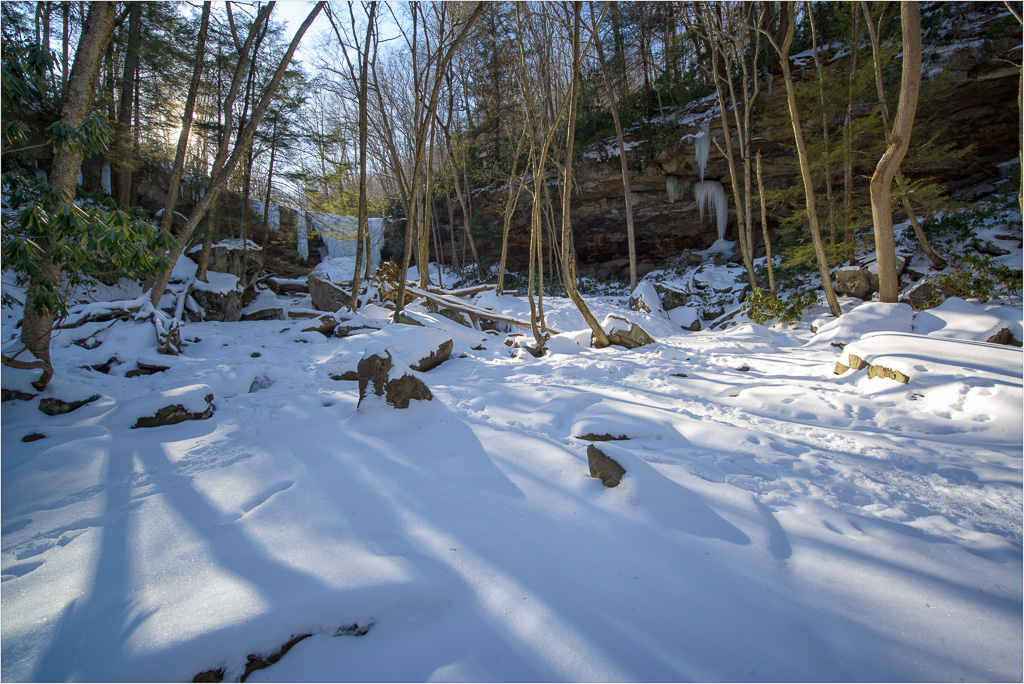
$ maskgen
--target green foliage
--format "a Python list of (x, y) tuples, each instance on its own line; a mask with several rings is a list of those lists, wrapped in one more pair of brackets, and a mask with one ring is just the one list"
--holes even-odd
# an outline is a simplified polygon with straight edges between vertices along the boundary
[[(780, 251), (782, 257), (781, 269), (776, 269), (776, 276), (778, 280), (780, 271), (785, 272), (787, 268), (794, 272), (802, 271), (808, 273), (816, 271), (818, 266), (813, 244), (809, 240), (791, 243)], [(827, 243), (823, 245), (829, 264), (838, 264), (844, 260), (846, 253), (845, 245), (840, 243), (832, 244)]]
[[(922, 229), (934, 248), (947, 255), (949, 266), (935, 278), (935, 283), (946, 295), (987, 301), (995, 297), (1022, 297), (1022, 271), (999, 265), (991, 256), (975, 253), (963, 253), (964, 246), (977, 241), (976, 227), (990, 222), (1009, 221), (1019, 221), (1015, 196), (1007, 195), (971, 207), (937, 214), (921, 222)], [(916, 237), (912, 231), (906, 229), (898, 242), (905, 245), (916, 246)]]
[(39, 314), (66, 315), (67, 303), (59, 281), (50, 276), (44, 267), (45, 254), (51, 251), (53, 262), (68, 283), (74, 284), (89, 276), (112, 280), (122, 276), (140, 281), (159, 270), (172, 267), (165, 257), (156, 258), (157, 250), (169, 250), (175, 246), (173, 237), (142, 216), (142, 210), (118, 208), (108, 196), (98, 203), (87, 199), (71, 203), (60, 189), (18, 172), (9, 172), (2, 176), (8, 205), (16, 212), (13, 219), (5, 222), (1, 250), (5, 267), (15, 270), (20, 282), (30, 282)]
[(995, 297), (1011, 296), (1022, 297), (1022, 271), (998, 265), (991, 257), (977, 254), (963, 254), (945, 271), (936, 277), (936, 285), (948, 296), (955, 296), (965, 299), (977, 299), (983, 303)]
[[(922, 221), (921, 227), (930, 243), (939, 251), (953, 250), (960, 251), (962, 245), (975, 239), (975, 227), (993, 220), (1020, 220), (1016, 218), (1018, 209), (1015, 196), (997, 196), (991, 200), (969, 207), (940, 212)], [(898, 241), (901, 245), (916, 246), (918, 241), (912, 231), (905, 231)]]
[(47, 128), (52, 138), (54, 151), (67, 147), (77, 155), (82, 156), (89, 154), (102, 154), (107, 148), (112, 138), (112, 129), (98, 113), (93, 113), (77, 128), (66, 125), (63, 121), (56, 121)]
[[(769, 292), (756, 288), (748, 295), (743, 305), (743, 311), (755, 322), (763, 325), (769, 321), (774, 320), (780, 323), (787, 324), (799, 321), (805, 310), (817, 301), (817, 289), (808, 287), (797, 288), (783, 296), (774, 296)], [(763, 278), (767, 280), (766, 273)]]
[(628, 280), (621, 279), (615, 276), (610, 276), (604, 280), (598, 280), (589, 276), (580, 278), (577, 290), (582, 294), (593, 296), (625, 296), (629, 294), (630, 290)]

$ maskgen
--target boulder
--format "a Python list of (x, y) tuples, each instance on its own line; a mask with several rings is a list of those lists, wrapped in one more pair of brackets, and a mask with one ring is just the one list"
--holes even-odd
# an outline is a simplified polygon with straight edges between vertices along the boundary
[(241, 320), (246, 321), (271, 320), (284, 320), (284, 312), (282, 306), (273, 292), (269, 290), (265, 290), (260, 292), (255, 298), (241, 310)]
[[(300, 332), (318, 332), (328, 337), (330, 337), (337, 329), (339, 322), (334, 316), (324, 314), (318, 317), (317, 324), (307, 328), (303, 328)], [(338, 336), (342, 338), (346, 333)]]
[(101, 395), (95, 394), (83, 399), (75, 401), (67, 401), (54, 397), (47, 397), (40, 400), (38, 408), (44, 413), (51, 416), (63, 415), (99, 399)]
[(0, 401), (4, 402), (16, 400), (29, 401), (37, 395), (31, 393), (20, 391), (21, 390), (3, 388), (0, 392)]
[(345, 307), (350, 303), (351, 297), (350, 293), (337, 284), (312, 274), (307, 277), (307, 282), (314, 309), (321, 311), (333, 312)]
[(920, 282), (904, 294), (899, 301), (908, 304), (916, 311), (920, 311), (934, 307), (940, 304), (948, 298), (944, 291), (933, 281), (929, 280), (925, 280)]
[(673, 288), (661, 283), (655, 283), (654, 287), (661, 301), (663, 308), (667, 311), (686, 305), (688, 300), (685, 292)]
[(453, 340), (449, 339), (442, 342), (436, 350), (432, 351), (426, 356), (420, 359), (417, 363), (410, 366), (415, 371), (426, 372), (438, 366), (450, 357), (454, 345)]
[(865, 299), (871, 292), (871, 283), (868, 275), (863, 268), (855, 266), (848, 266), (837, 269), (836, 273), (834, 287), (836, 294), (845, 295), (861, 299)]
[(693, 332), (699, 331), (701, 327), (700, 313), (698, 309), (688, 306), (681, 306), (670, 310), (668, 315), (671, 321), (679, 326), (683, 329)]
[(190, 420), (204, 420), (210, 418), (214, 412), (212, 388), (205, 384), (196, 384), (147, 394), (119, 402), (113, 412), (104, 417), (104, 424), (110, 427), (137, 428), (149, 428), (171, 425)]
[(197, 408), (191, 404), (179, 403), (171, 404), (158, 409), (151, 415), (139, 417), (131, 428), (150, 428), (171, 425), (191, 420), (205, 420), (212, 416), (214, 409), (212, 403), (214, 394), (210, 393), (204, 396), (205, 407)]
[(203, 310), (207, 321), (236, 322), (241, 319), (243, 290), (240, 286), (241, 281), (235, 276), (231, 274), (216, 272), (207, 272), (208, 283), (197, 280), (193, 283), (190, 295)]
[[(264, 261), (260, 247), (251, 241), (247, 244), (247, 249), (243, 250), (242, 240), (230, 239), (221, 241), (211, 247), (207, 270), (220, 273), (232, 274), (237, 277), (242, 284), (242, 289), (249, 289), (254, 285), (263, 268)], [(189, 252), (194, 258), (198, 258), (202, 246), (196, 246)]]
[(433, 398), (431, 392), (421, 380), (410, 374), (407, 369), (394, 363), (390, 352), (378, 345), (372, 345), (357, 365), (359, 389), (359, 398), (357, 406), (361, 406), (363, 402), (371, 393), (376, 396), (383, 396), (387, 404), (395, 408), (407, 409), (411, 400), (429, 401)]
[[(876, 260), (866, 264), (863, 270), (865, 271), (869, 281), (870, 287), (870, 293), (875, 293), (879, 291), (879, 279)], [(897, 253), (895, 257), (897, 266), (897, 274), (901, 277), (906, 274), (910, 263), (911, 257)]]
[(629, 305), (631, 310), (663, 317), (666, 316), (664, 309), (657, 290), (651, 282), (646, 281), (638, 284), (634, 291), (630, 294)]
[(616, 461), (608, 456), (592, 443), (587, 450), (589, 468), (591, 477), (600, 479), (606, 487), (613, 488), (619, 485), (622, 477), (626, 472), (624, 468)]
[(654, 343), (654, 339), (644, 330), (639, 325), (614, 314), (609, 314), (602, 323), (602, 327), (608, 336), (612, 344), (625, 347), (631, 349)]

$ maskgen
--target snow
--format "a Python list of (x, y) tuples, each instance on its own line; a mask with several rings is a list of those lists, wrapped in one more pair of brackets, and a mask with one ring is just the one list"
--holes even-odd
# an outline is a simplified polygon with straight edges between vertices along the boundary
[[(150, 322), (89, 323), (59, 333), (52, 349), (57, 373), (46, 395), (99, 399), (63, 416), (44, 416), (34, 400), (2, 403), (2, 675), (5, 680), (186, 680), (221, 666), (237, 681), (250, 654), (270, 655), (295, 635), (313, 634), (250, 681), (566, 681), (1021, 680), (1022, 351), (973, 340), (991, 319), (1020, 321), (1020, 307), (980, 307), (961, 301), (914, 315), (905, 305), (863, 304), (817, 332), (743, 324), (722, 332), (685, 332), (672, 319), (629, 311), (619, 297), (587, 298), (598, 321), (613, 313), (641, 324), (658, 342), (635, 350), (591, 348), (584, 319), (566, 299), (545, 297), (548, 324), (561, 331), (540, 359), (504, 343), (507, 335), (464, 328), (413, 303), (408, 313), (426, 327), (391, 324), (388, 309), (371, 304), (345, 321), (363, 328), (342, 338), (302, 332), (308, 321), (182, 323), (183, 355), (158, 356)], [(357, 411), (357, 383), (331, 380), (375, 348), (391, 350), (400, 366), (447, 338), (455, 341), (451, 360), (420, 376), (436, 398), (401, 411), (370, 401)], [(587, 433), (629, 438), (596, 444), (628, 471), (615, 490), (588, 476)], [(213, 394), (213, 417), (158, 428), (131, 429), (136, 419), (172, 402), (202, 411)], [(852, 353), (906, 370), (908, 385), (856, 371), (834, 375), (835, 362)], [(473, 302), (524, 320), (530, 315), (526, 299), (485, 291)], [(695, 274), (709, 288), (736, 288), (734, 267)], [(30, 391), (34, 373), (3, 368), (3, 387)], [(3, 339), (13, 339), (18, 312), (4, 307)], [(169, 370), (127, 379), (138, 361)], [(109, 375), (87, 367), (117, 357)], [(89, 336), (102, 343), (90, 351), (73, 343)]]
[[(295, 636), (313, 634), (250, 681), (755, 681), (1021, 681), (1022, 675), (1024, 364), (1021, 349), (984, 342), (1003, 328), (1024, 339), (1019, 295), (985, 304), (953, 298), (928, 311), (843, 297), (838, 320), (817, 305), (800, 324), (768, 328), (736, 314), (726, 331), (683, 331), (708, 313), (710, 301), (735, 314), (747, 280), (732, 243), (721, 239), (705, 252), (698, 268), (650, 273), (639, 285), (646, 298), (657, 279), (688, 297), (688, 305), (649, 314), (629, 310), (626, 295), (586, 298), (597, 322), (635, 321), (658, 341), (642, 348), (593, 349), (587, 322), (567, 299), (544, 296), (549, 352), (537, 359), (522, 347), (536, 345), (531, 329), (502, 325), (512, 333), (461, 326), (417, 301), (406, 306), (413, 325), (394, 324), (380, 303), (335, 313), (345, 338), (306, 332), (317, 320), (181, 323), (182, 355), (159, 355), (147, 297), (138, 287), (85, 285), (72, 291), (71, 327), (55, 331), (52, 347), (56, 376), (41, 395), (30, 385), (39, 372), (2, 368), (2, 388), (38, 396), (1, 404), (2, 622), (0, 626), (0, 675), (5, 681), (188, 681), (200, 672), (224, 667), (227, 681), (239, 680), (249, 654), (269, 656)], [(420, 377), (436, 398), (399, 411), (374, 398), (357, 409), (357, 382), (338, 380), (369, 352), (387, 349), (403, 371), (451, 338), (451, 359)], [(1020, 216), (978, 226), (978, 238), (1011, 251), (1001, 262), (1020, 264)], [(133, 430), (138, 419), (172, 403), (203, 412), (212, 394), (212, 418)], [(614, 490), (589, 477), (586, 436), (628, 471)], [(528, 300), (485, 290), (471, 304), (528, 322)], [(859, 370), (834, 373), (852, 355), (907, 375), (907, 384)], [(3, 352), (18, 350), (17, 305), (2, 308)], [(37, 408), (41, 397), (80, 401), (100, 397), (65, 415), (47, 416)], [(352, 256), (325, 260), (317, 272), (331, 281), (351, 278)], [(262, 293), (246, 310), (273, 300), (294, 313), (310, 299)], [(82, 323), (87, 316), (137, 307), (135, 320)], [(430, 282), (457, 288), (459, 274), (431, 263)], [(182, 256), (173, 280), (191, 281), (197, 265)], [(233, 289), (236, 281), (211, 272), (209, 288)], [(5, 272), (4, 294), (24, 294)], [(141, 367), (168, 369), (139, 376)]]
[(233, 274), (208, 271), (207, 276), (208, 283), (198, 280), (194, 281), (192, 285), (193, 289), (211, 292), (225, 295), (234, 291), (240, 291), (240, 279)]
[(282, 308), (282, 304), (274, 293), (268, 290), (263, 290), (247, 305), (241, 311), (242, 315), (252, 314), (271, 309)]
[(978, 306), (957, 297), (950, 297), (938, 306), (928, 310), (919, 312), (914, 317), (913, 332), (930, 336), (982, 341), (986, 341), (1003, 329), (1011, 326), (1000, 317), (983, 312)]
[(699, 312), (696, 308), (688, 306), (680, 306), (668, 311), (667, 314), (672, 321), (681, 328), (689, 328), (699, 317)]
[(810, 345), (815, 346), (825, 345), (842, 346), (856, 340), (866, 333), (887, 331), (900, 332), (911, 332), (913, 325), (914, 311), (907, 303), (897, 303), (866, 302), (819, 327), (815, 336)]

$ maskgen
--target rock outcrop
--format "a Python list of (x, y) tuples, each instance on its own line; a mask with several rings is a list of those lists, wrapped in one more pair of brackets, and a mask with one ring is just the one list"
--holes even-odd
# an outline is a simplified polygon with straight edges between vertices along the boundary
[[(911, 160), (902, 171), (911, 179), (928, 178), (942, 183), (953, 197), (971, 200), (991, 192), (1002, 179), (999, 166), (1017, 155), (1019, 53), (1021, 40), (1019, 23), (996, 3), (971, 3), (967, 10), (972, 20), (961, 29), (955, 49), (930, 50), (925, 35), (926, 77), (944, 72), (949, 81), (948, 93), (920, 105), (918, 119), (942, 120), (949, 125), (942, 139), (960, 149), (971, 148), (968, 156), (916, 169)], [(706, 215), (701, 220), (692, 186), (701, 178), (694, 150), (694, 137), (706, 119), (720, 144), (722, 132), (714, 95), (673, 111), (666, 121), (652, 121), (635, 127), (627, 133), (636, 250), (639, 263), (661, 264), (686, 251), (704, 249), (718, 238), (714, 219)], [(625, 203), (617, 148), (612, 137), (581, 150), (571, 210), (579, 273), (599, 278), (622, 277), (629, 271), (616, 263), (628, 255), (625, 225)], [(793, 145), (785, 91), (776, 72), (772, 90), (762, 83), (758, 106), (764, 115), (758, 119), (750, 154), (762, 153), (765, 187), (775, 190), (799, 178), (798, 162)], [(474, 211), (494, 229), (477, 237), (477, 246), (485, 260), (497, 262), (507, 185), (501, 182), (474, 195)], [(509, 268), (525, 270), (529, 251), (529, 197), (524, 192), (514, 214), (509, 241)], [(703, 178), (720, 182), (728, 189), (729, 219), (725, 238), (736, 240), (734, 199), (731, 195), (727, 160), (712, 146)], [(814, 80), (814, 64), (799, 65), (799, 58), (794, 58), (796, 80)], [(827, 64), (828, 69), (847, 70), (848, 56), (837, 56)], [(781, 217), (777, 209), (770, 209), (769, 226), (777, 225)], [(755, 255), (763, 254), (761, 237), (755, 234)], [(400, 235), (394, 235), (393, 252), (400, 253)], [(459, 207), (454, 221), (462, 221)], [(865, 183), (858, 189), (867, 195)]]

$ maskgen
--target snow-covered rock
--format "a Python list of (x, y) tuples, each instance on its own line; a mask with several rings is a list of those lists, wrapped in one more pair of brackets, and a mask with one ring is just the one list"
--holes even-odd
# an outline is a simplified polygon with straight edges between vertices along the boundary
[(104, 420), (104, 424), (110, 427), (150, 428), (172, 425), (189, 420), (205, 420), (213, 415), (213, 391), (207, 384), (198, 384), (171, 389), (124, 401), (117, 406), (113, 414)]
[(604, 330), (612, 344), (632, 349), (654, 343), (656, 341), (639, 325), (621, 316), (609, 314), (600, 325)]
[(274, 293), (268, 290), (263, 290), (248, 304), (241, 311), (241, 320), (247, 321), (258, 320), (280, 320), (284, 318), (283, 306)]
[(370, 396), (382, 397), (388, 405), (398, 409), (408, 409), (411, 401), (430, 401), (433, 397), (428, 387), (403, 364), (395, 361), (391, 354), (383, 344), (374, 341), (366, 350), (357, 367), (357, 373), (359, 385), (359, 403), (361, 407)]
[(629, 305), (632, 310), (659, 316), (666, 316), (659, 294), (653, 282), (649, 281), (641, 281), (630, 295), (629, 301)]
[(937, 307), (916, 313), (913, 320), (913, 333), (936, 337), (941, 337), (990, 342), (994, 342), (997, 335), (1005, 329), (1009, 335), (1009, 324), (997, 316), (986, 313), (977, 306), (958, 297), (950, 297)]
[(911, 332), (913, 323), (913, 310), (907, 304), (894, 303), (867, 302), (819, 327), (813, 339), (809, 344), (815, 346), (829, 345), (841, 347), (860, 338), (868, 333), (885, 331), (898, 332)]

